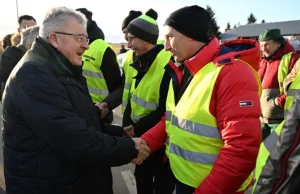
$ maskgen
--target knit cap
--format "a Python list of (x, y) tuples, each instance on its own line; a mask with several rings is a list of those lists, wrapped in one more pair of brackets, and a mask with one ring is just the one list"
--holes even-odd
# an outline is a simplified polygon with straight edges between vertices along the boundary
[(156, 19), (157, 21), (158, 16), (156, 11), (152, 9), (150, 9), (144, 14), (146, 15), (142, 15), (135, 19), (130, 22), (127, 28), (127, 31), (131, 34), (143, 40), (152, 44), (156, 45), (159, 34), (159, 30), (158, 25)]
[(211, 22), (211, 18), (208, 12), (203, 8), (199, 6), (195, 5), (192, 6), (187, 6), (179, 9), (170, 14), (170, 15), (165, 22), (164, 26), (165, 25), (169, 26), (188, 37), (194, 40), (207, 43), (210, 39), (209, 34)]
[(131, 10), (129, 13), (129, 14), (123, 21), (122, 26), (122, 30), (126, 28), (127, 28), (128, 24), (134, 19), (140, 16), (141, 14), (142, 16), (142, 12), (140, 11)]

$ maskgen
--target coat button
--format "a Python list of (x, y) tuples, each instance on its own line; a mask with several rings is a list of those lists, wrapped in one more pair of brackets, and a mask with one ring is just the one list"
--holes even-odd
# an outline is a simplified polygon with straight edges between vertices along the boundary
[(93, 104), (91, 103), (90, 102), (89, 107), (93, 107)]
[(270, 182), (266, 179), (262, 179), (262, 183), (266, 185), (267, 184)]

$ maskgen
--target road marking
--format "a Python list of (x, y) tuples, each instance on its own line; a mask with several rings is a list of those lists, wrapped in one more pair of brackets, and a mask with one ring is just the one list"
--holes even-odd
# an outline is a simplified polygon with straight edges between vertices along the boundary
[(125, 171), (121, 171), (121, 173), (128, 189), (130, 194), (137, 194), (136, 187), (136, 183), (135, 178), (132, 173), (131, 170), (127, 170)]

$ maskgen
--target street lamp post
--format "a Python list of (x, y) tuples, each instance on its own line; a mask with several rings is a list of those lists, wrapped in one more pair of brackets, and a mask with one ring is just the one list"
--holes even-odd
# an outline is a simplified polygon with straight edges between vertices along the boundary
[(17, 14), (17, 18), (19, 18), (18, 3), (18, 0), (16, 0), (16, 6)]

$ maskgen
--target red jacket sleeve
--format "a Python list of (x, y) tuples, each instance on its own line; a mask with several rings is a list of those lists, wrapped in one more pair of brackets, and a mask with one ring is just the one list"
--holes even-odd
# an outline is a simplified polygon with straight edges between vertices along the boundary
[(212, 170), (210, 174), (199, 186), (194, 193), (199, 194), (207, 193), (212, 194), (232, 194), (236, 192), (251, 173), (254, 170), (261, 140), (261, 127), (259, 118), (260, 114), (260, 98), (258, 92), (258, 83), (252, 71), (246, 65), (241, 62), (238, 62), (233, 65), (225, 65), (221, 71), (216, 83), (213, 94), (213, 99), (210, 105), (210, 111), (217, 119), (218, 128), (225, 145), (221, 149), (218, 157), (215, 162)]
[(282, 94), (282, 95), (276, 98), (278, 106), (281, 108), (285, 108), (284, 107), (286, 100), (286, 94)]
[(145, 140), (150, 148), (152, 153), (156, 152), (156, 151), (164, 146), (167, 137), (165, 121), (166, 119), (165, 115), (156, 125), (141, 136), (141, 138)]

